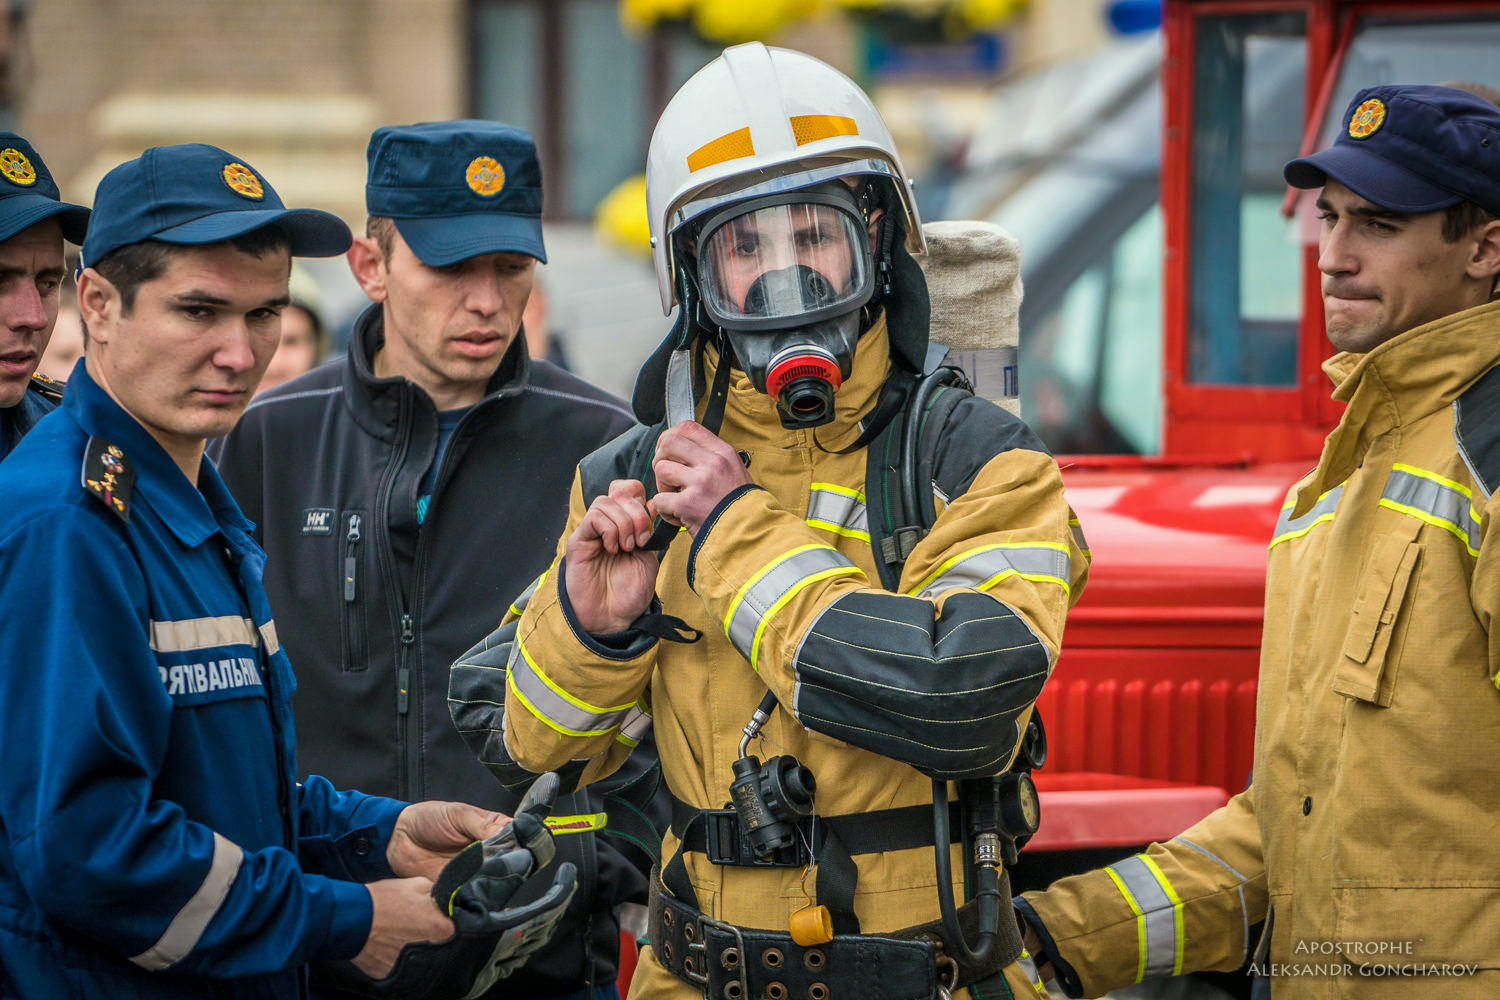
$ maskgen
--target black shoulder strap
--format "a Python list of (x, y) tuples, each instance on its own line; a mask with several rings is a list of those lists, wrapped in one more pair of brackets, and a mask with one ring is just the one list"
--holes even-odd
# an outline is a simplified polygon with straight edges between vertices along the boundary
[[(961, 401), (973, 395), (968, 384), (954, 368), (935, 368), (924, 375), (902, 409), (871, 442), (867, 458), (866, 485), (867, 522), (877, 567), (884, 589), (897, 591), (905, 561), (930, 528), (934, 519), (921, 501), (931, 495), (944, 428)], [(910, 437), (906, 429), (913, 418), (918, 420), (915, 455), (908, 458), (905, 453)], [(915, 491), (903, 490), (903, 469), (915, 469)], [(905, 494), (912, 491), (919, 499), (917, 509), (909, 510)]]

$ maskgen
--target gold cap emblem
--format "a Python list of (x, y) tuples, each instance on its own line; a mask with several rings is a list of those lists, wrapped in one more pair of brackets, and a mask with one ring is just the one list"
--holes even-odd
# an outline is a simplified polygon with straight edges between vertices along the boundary
[(261, 200), (264, 196), (264, 189), (259, 179), (251, 169), (238, 162), (232, 162), (223, 168), (222, 175), (224, 181), (230, 189), (244, 197), (254, 200)]
[(11, 146), (0, 150), (0, 174), (13, 183), (22, 186), (30, 186), (38, 180), (36, 170), (25, 154)]
[(1375, 133), (1385, 121), (1387, 109), (1383, 101), (1377, 98), (1371, 98), (1361, 103), (1350, 118), (1348, 129), (1349, 137), (1356, 139), (1364, 139)]
[(468, 187), (481, 197), (490, 198), (500, 194), (505, 183), (505, 174), (503, 166), (494, 158), (487, 156), (479, 156), (470, 161), (465, 170), (465, 177)]

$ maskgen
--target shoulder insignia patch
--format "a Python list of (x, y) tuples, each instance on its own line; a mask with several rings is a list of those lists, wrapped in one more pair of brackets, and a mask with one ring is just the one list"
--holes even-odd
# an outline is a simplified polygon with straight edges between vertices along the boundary
[(96, 436), (89, 439), (85, 452), (82, 473), (82, 482), (85, 489), (95, 496), (124, 522), (128, 522), (135, 472), (133, 466), (120, 448), (102, 438)]
[(1492, 368), (1472, 384), (1455, 402), (1455, 436), (1464, 461), (1487, 496), (1493, 495), (1500, 484), (1500, 366)]
[(65, 383), (54, 379), (39, 372), (35, 372), (31, 377), (30, 388), (55, 402), (60, 402), (65, 388)]

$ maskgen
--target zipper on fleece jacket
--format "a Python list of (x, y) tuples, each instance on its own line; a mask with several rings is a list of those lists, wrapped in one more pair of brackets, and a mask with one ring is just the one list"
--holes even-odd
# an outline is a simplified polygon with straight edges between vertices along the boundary
[(347, 672), (361, 672), (367, 668), (365, 645), (366, 628), (360, 576), (364, 517), (361, 512), (346, 512), (344, 523), (344, 542), (342, 551), (344, 635), (346, 656), (343, 669)]

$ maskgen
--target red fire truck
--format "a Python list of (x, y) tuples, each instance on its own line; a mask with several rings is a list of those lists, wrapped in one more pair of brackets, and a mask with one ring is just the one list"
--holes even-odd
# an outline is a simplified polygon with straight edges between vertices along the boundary
[[(1019, 234), (1025, 253), (1020, 365), (1023, 413), (1059, 455), (1069, 494), (1092, 547), (1091, 581), (1069, 619), (1062, 658), (1039, 703), (1049, 731), (1051, 756), (1036, 778), (1043, 794), (1043, 826), (1028, 850), (1018, 880), (1023, 887), (1119, 857), (1141, 843), (1173, 836), (1246, 785), (1250, 772), (1266, 549), (1287, 490), (1317, 459), (1322, 439), (1340, 417), (1319, 364), (1332, 352), (1324, 336), (1312, 197), (1288, 190), (1280, 174), (1285, 161), (1330, 143), (1347, 102), (1359, 88), (1384, 83), (1464, 83), (1495, 100), (1500, 84), (1500, 3), (1495, 0), (1166, 0), (1158, 59), (1133, 49), (1119, 66), (1086, 60), (1048, 122), (1053, 139), (1028, 150), (975, 140), (966, 180), (955, 186), (948, 215), (989, 218)], [(1090, 74), (1112, 74), (1110, 87), (1091, 86)]]

